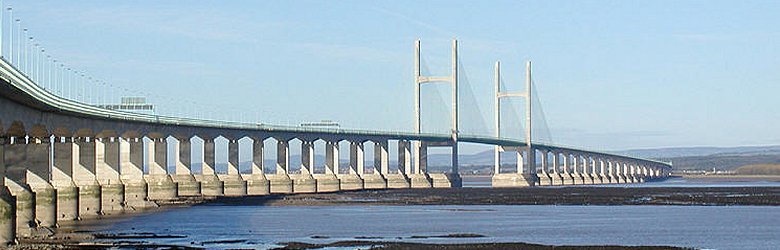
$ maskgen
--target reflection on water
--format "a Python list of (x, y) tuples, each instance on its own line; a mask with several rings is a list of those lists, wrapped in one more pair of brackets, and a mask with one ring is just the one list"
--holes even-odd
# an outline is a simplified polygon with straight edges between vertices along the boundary
[[(483, 206), (300, 206), (294, 207), (272, 206), (236, 206), (207, 205), (171, 210), (122, 219), (107, 225), (107, 233), (132, 233), (147, 232), (169, 235), (183, 235), (187, 238), (149, 239), (153, 242), (219, 248), (270, 248), (277, 242), (295, 241), (314, 242), (327, 242), (360, 238), (385, 241), (398, 240), (416, 242), (452, 243), (465, 242), (524, 242), (548, 244), (572, 244), (669, 245), (724, 249), (773, 249), (780, 244), (780, 207), (732, 206), (502, 206), (495, 205)], [(458, 233), (479, 234), (488, 237), (466, 238), (419, 238), (414, 236), (438, 236)]]

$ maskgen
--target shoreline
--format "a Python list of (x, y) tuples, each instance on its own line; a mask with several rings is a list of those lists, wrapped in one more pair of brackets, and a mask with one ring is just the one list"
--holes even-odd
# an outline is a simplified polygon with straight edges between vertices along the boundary
[(468, 188), (446, 189), (409, 189), (347, 191), (336, 193), (300, 194), (237, 198), (229, 197), (221, 197), (201, 205), (220, 204), (224, 205), (277, 206), (318, 206), (341, 205), (638, 205), (719, 206), (734, 205), (757, 206), (780, 206), (780, 187), (616, 187), (577, 186), (573, 187), (533, 188)]

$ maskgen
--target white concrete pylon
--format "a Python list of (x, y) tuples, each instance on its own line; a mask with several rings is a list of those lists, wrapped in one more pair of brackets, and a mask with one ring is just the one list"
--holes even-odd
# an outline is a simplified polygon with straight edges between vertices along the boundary
[(308, 175), (312, 174), (314, 169), (313, 170), (314, 164), (314, 143), (310, 141), (301, 141), (301, 174)]
[(361, 175), (365, 174), (364, 169), (364, 151), (363, 142), (351, 141), (350, 144), (350, 174), (354, 174)]
[(148, 175), (165, 175), (168, 173), (167, 168), (167, 142), (165, 138), (153, 138), (147, 145), (147, 153), (149, 157), (147, 162), (148, 170)]
[(412, 161), (411, 147), (410, 142), (405, 140), (400, 140), (402, 141), (398, 141), (398, 161), (399, 167), (398, 165), (399, 172), (407, 176), (412, 174), (412, 165), (411, 161)]
[(326, 141), (326, 160), (325, 165), (326, 163), (325, 172), (327, 174), (339, 174), (339, 141)]
[(228, 150), (227, 175), (234, 176), (239, 175), (239, 144), (237, 139), (228, 139)]
[(264, 174), (264, 140), (260, 138), (252, 138), (253, 142), (252, 160), (251, 173), (254, 174)]
[(289, 175), (289, 170), (288, 168), (289, 164), (289, 141), (283, 140), (277, 140), (277, 148), (276, 175)]
[(176, 138), (178, 142), (173, 145), (174, 156), (175, 160), (175, 175), (190, 175), (192, 162), (191, 155), (191, 142), (190, 138)]
[(216, 175), (215, 170), (215, 143), (213, 138), (203, 138), (203, 155), (201, 175), (205, 175), (212, 176)]
[(389, 174), (389, 164), (388, 145), (388, 141), (384, 140), (384, 141), (375, 142), (374, 149), (374, 173), (377, 174), (385, 175)]

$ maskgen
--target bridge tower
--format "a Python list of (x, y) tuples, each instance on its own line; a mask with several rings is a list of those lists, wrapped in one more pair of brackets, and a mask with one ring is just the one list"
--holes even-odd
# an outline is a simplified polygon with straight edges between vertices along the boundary
[[(501, 133), (501, 98), (515, 97), (524, 98), (526, 101), (525, 134), (526, 144), (524, 147), (516, 146), (508, 146), (496, 145), (494, 148), (494, 175), (492, 179), (492, 187), (533, 186), (536, 182), (535, 167), (536, 163), (535, 154), (535, 150), (532, 144), (532, 117), (531, 62), (526, 63), (526, 92), (517, 92), (501, 91), (500, 86), (501, 73), (500, 68), (500, 60), (495, 63), (495, 71), (494, 75), (495, 89), (494, 109), (495, 113), (495, 136), (500, 139)], [(504, 174), (500, 173), (501, 160), (500, 156), (502, 152), (515, 152), (517, 155), (517, 168), (515, 173), (510, 173)], [(525, 158), (522, 154), (525, 153)]]
[[(452, 39), (452, 49), (451, 72), (451, 76), (423, 76), (421, 72), (421, 44), (419, 39), (415, 41), (414, 72), (414, 89), (415, 87), (414, 110), (415, 119), (414, 122), (414, 128), (416, 133), (421, 133), (421, 100), (420, 89), (423, 84), (430, 83), (449, 83), (451, 86), (451, 110), (452, 114), (451, 129), (451, 140), (446, 142), (432, 142), (418, 141), (413, 147), (415, 158), (416, 168), (414, 174), (409, 176), (412, 187), (462, 187), (462, 182), (458, 172), (458, 107), (458, 40)], [(436, 174), (427, 172), (427, 147), (451, 147), (452, 162), (451, 173), (445, 174)]]

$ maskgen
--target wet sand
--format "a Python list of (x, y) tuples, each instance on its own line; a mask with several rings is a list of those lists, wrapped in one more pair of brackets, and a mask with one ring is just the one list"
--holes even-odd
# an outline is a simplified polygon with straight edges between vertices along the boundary
[(394, 242), (380, 242), (358, 241), (342, 241), (326, 244), (290, 243), (286, 243), (285, 247), (278, 249), (319, 249), (329, 247), (354, 247), (364, 249), (404, 250), (420, 249), (425, 250), (444, 250), (489, 249), (522, 249), (531, 250), (554, 249), (559, 250), (563, 249), (612, 250), (624, 249), (635, 250), (650, 250), (673, 249), (688, 249), (684, 248), (665, 246), (554, 246), (533, 244), (521, 243), (486, 243), (464, 244), (434, 244), (416, 243)]
[(222, 197), (212, 201), (217, 203), (241, 205), (303, 206), (320, 205), (762, 205), (775, 206), (780, 205), (780, 187), (612, 187), (578, 186), (580, 187), (538, 188), (466, 188), (444, 189), (410, 189), (363, 191), (317, 194), (276, 195), (261, 197), (238, 198)]

